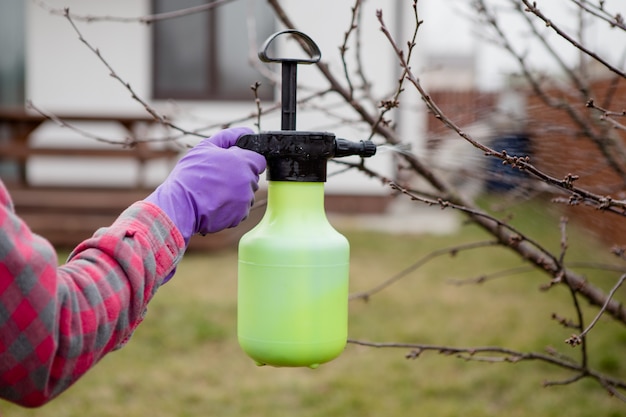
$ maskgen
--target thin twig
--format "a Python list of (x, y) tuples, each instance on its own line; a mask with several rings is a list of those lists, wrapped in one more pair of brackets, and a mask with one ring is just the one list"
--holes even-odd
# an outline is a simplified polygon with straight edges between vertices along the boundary
[(600, 106), (596, 104), (594, 100), (591, 99), (587, 101), (586, 106), (594, 109), (601, 112), (600, 120), (604, 120), (610, 123), (614, 128), (619, 130), (626, 131), (626, 125), (623, 124), (614, 119), (617, 117), (626, 117), (626, 110), (618, 111), (611, 111)]
[(259, 82), (255, 82), (255, 84), (251, 86), (255, 99), (255, 103), (257, 111), (257, 116), (256, 120), (255, 125), (260, 132), (261, 129), (261, 116), (263, 112), (263, 110), (261, 104), (261, 100), (259, 96), (258, 91), (260, 84)]
[[(355, 339), (348, 339), (348, 343), (356, 345), (378, 348), (393, 348), (412, 349), (413, 351), (407, 354), (407, 358), (414, 359), (418, 357), (424, 352), (434, 352), (448, 356), (466, 354), (462, 358), (467, 360), (471, 360), (486, 354), (499, 354), (498, 358), (491, 361), (498, 362), (507, 362), (514, 363), (527, 360), (539, 360), (556, 365), (560, 367), (576, 371), (581, 371), (580, 367), (574, 362), (568, 360), (564, 360), (552, 355), (545, 354), (534, 352), (523, 352), (497, 346), (465, 347), (454, 347), (443, 345), (424, 344), (418, 343), (388, 342), (381, 343)], [(622, 387), (626, 387), (626, 383), (619, 381)]]
[(556, 386), (563, 385), (569, 385), (578, 381), (582, 379), (587, 376), (585, 372), (581, 372), (576, 374), (570, 378), (565, 379), (556, 381), (546, 381), (543, 383), (544, 387)]
[(177, 136), (169, 136), (158, 138), (140, 138), (127, 136), (123, 139), (111, 139), (96, 135), (86, 130), (79, 128), (73, 124), (63, 119), (52, 113), (43, 110), (30, 101), (26, 101), (26, 108), (31, 109), (47, 119), (55, 123), (59, 126), (73, 131), (79, 134), (83, 137), (99, 142), (114, 145), (120, 145), (124, 147), (133, 147), (139, 143), (158, 142), (175, 142), (181, 137)]
[(472, 278), (464, 279), (448, 280), (451, 284), (459, 286), (471, 284), (482, 284), (489, 281), (499, 278), (508, 277), (518, 274), (526, 273), (531, 272), (536, 268), (530, 265), (525, 265), (506, 269), (495, 272), (489, 274), (485, 274)]
[(569, 35), (553, 22), (538, 9), (534, 0), (532, 3), (528, 0), (521, 0), (526, 6), (526, 11), (527, 11), (533, 14), (543, 21), (546, 25), (552, 29), (560, 36), (581, 51), (611, 71), (623, 78), (626, 78), (626, 72), (623, 71), (617, 68), (602, 58), (596, 53), (583, 46)]
[(620, 13), (616, 13), (615, 15), (611, 15), (602, 8), (592, 5), (586, 1), (576, 0), (569, 0), (586, 12), (604, 21), (614, 28), (618, 28), (622, 30), (626, 31), (626, 25), (624, 19)]
[[(565, 72), (569, 78), (576, 87), (576, 89), (580, 94), (583, 101), (587, 99), (590, 96), (589, 87), (584, 80), (584, 78), (581, 78), (572, 67), (565, 62), (564, 58), (561, 57), (559, 50), (551, 46), (547, 37), (539, 32), (535, 24), (531, 21), (531, 17), (526, 13), (519, 13), (526, 23), (528, 28), (532, 31), (534, 38), (539, 41), (544, 48), (556, 62), (561, 70)], [(515, 6), (519, 7), (519, 0), (509, 0)], [(582, 22), (578, 23), (582, 26)]]
[(132, 99), (140, 103), (149, 114), (156, 120), (165, 126), (169, 127), (186, 135), (189, 135), (203, 137), (195, 132), (184, 129), (173, 123), (151, 106), (137, 94), (130, 84), (121, 78), (101, 53), (98, 48), (94, 47), (90, 42), (85, 39), (82, 33), (78, 28), (70, 15), (69, 8), (64, 8), (64, 17), (67, 19), (78, 36), (79, 40), (91, 51), (95, 54), (98, 59), (104, 64), (109, 71), (109, 75), (125, 87), (124, 88), (130, 92)]
[(348, 85), (348, 88), (350, 99), (354, 99), (354, 93), (355, 89), (353, 85), (348, 67), (346, 56), (348, 49), (348, 43), (352, 33), (358, 28), (357, 22), (360, 11), (361, 0), (355, 0), (355, 4), (351, 9), (351, 21), (348, 29), (344, 35), (344, 39), (342, 44), (339, 48), (340, 52), (341, 60), (343, 64), (343, 69), (345, 78)]
[(419, 268), (428, 262), (438, 257), (445, 255), (455, 256), (458, 252), (499, 245), (497, 241), (482, 241), (480, 242), (474, 242), (441, 249), (433, 251), (419, 259), (401, 271), (374, 287), (366, 291), (350, 294), (349, 300), (362, 299), (367, 302), (371, 296), (382, 291)]
[(569, 358), (565, 359), (558, 355), (535, 352), (524, 352), (497, 346), (467, 347), (454, 347), (450, 346), (415, 343), (388, 342), (384, 343), (374, 342), (356, 339), (348, 339), (348, 343), (356, 345), (377, 348), (392, 348), (411, 349), (405, 356), (408, 359), (416, 359), (426, 352), (433, 352), (448, 356), (452, 355), (465, 360), (479, 360), (493, 362), (518, 363), (524, 361), (540, 361), (576, 372), (576, 376), (570, 379), (559, 382), (544, 382), (544, 386), (556, 385), (575, 382), (584, 377), (592, 378), (602, 385), (605, 389), (618, 398), (624, 400), (619, 390), (626, 390), (626, 382), (592, 370), (587, 369)]
[(564, 261), (566, 254), (568, 246), (567, 239), (567, 225), (568, 221), (567, 217), (563, 216), (560, 220), (560, 228), (561, 234), (560, 247), (561, 249), (559, 257), (559, 264), (564, 266)]
[(590, 323), (581, 333), (577, 335), (573, 335), (565, 341), (572, 346), (577, 346), (582, 343), (585, 337), (597, 323), (606, 310), (607, 306), (609, 302), (612, 298), (619, 287), (623, 284), (626, 279), (626, 274), (623, 274), (607, 295), (607, 298), (605, 303)]
[[(381, 124), (386, 126), (390, 123), (385, 119), (385, 115), (393, 109), (399, 107), (399, 98), (404, 90), (404, 84), (406, 80), (409, 69), (408, 65), (411, 61), (419, 29), (423, 23), (419, 18), (417, 6), (417, 0), (413, 0), (412, 6), (415, 23), (414, 29), (410, 39), (407, 43), (407, 51), (405, 61), (408, 64), (402, 67), (402, 72), (398, 80), (397, 87), (391, 99), (381, 101), (380, 106), (381, 110), (379, 114), (378, 118), (372, 128), (372, 137), (376, 131), (376, 128)], [(399, 53), (404, 56), (403, 50)]]
[[(500, 242), (508, 246), (519, 246), (525, 242), (543, 251), (544, 251), (543, 247), (538, 242), (527, 236), (513, 226), (486, 213), (477, 209), (458, 205), (441, 199), (434, 200), (420, 196), (394, 183), (389, 184), (393, 189), (402, 193), (408, 196), (414, 201), (419, 201), (427, 204), (440, 206), (442, 209), (451, 208), (470, 215), (474, 217), (481, 217), (486, 218), (498, 225), (498, 227), (506, 229), (513, 233), (508, 242)], [(552, 262), (558, 265), (558, 259), (554, 257), (551, 253), (546, 252), (546, 255), (549, 256)]]
[[(570, 281), (570, 277), (564, 273), (561, 276), (564, 283), (567, 285), (577, 317), (577, 327), (579, 330), (584, 328), (585, 323), (585, 317), (579, 300), (577, 284), (575, 285)], [(589, 362), (587, 338), (584, 336), (577, 340), (581, 346), (581, 367), (588, 373), (588, 362)], [(607, 298), (605, 304), (609, 302), (611, 298)]]
[[(106, 16), (100, 16), (72, 14), (69, 15), (70, 18), (77, 21), (92, 22), (99, 22), (140, 23), (149, 24), (158, 21), (170, 19), (204, 12), (221, 6), (235, 0), (213, 0), (211, 2), (197, 6), (177, 10), (170, 12), (134, 17)], [(34, 0), (37, 5), (52, 14), (67, 17), (65, 9), (54, 8), (42, 0)]]

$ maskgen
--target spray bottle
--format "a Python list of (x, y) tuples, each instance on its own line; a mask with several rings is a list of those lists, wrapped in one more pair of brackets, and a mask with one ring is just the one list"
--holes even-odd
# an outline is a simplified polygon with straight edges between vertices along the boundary
[[(242, 237), (239, 244), (238, 279), (238, 337), (240, 346), (257, 364), (281, 367), (316, 367), (335, 358), (344, 350), (347, 339), (348, 305), (349, 247), (347, 239), (333, 228), (328, 221), (324, 209), (324, 187), (327, 159), (351, 155), (366, 157), (376, 154), (376, 146), (370, 141), (351, 142), (326, 132), (295, 131), (297, 64), (310, 64), (319, 61), (321, 56), (318, 46), (306, 35), (293, 29), (273, 34), (264, 44), (259, 55), (261, 61), (282, 63), (282, 130), (242, 136), (236, 145), (263, 154), (267, 161), (268, 196), (266, 212), (258, 225)], [(267, 52), (270, 44), (277, 36), (287, 33), (300, 37), (309, 50), (310, 59), (269, 58)]]

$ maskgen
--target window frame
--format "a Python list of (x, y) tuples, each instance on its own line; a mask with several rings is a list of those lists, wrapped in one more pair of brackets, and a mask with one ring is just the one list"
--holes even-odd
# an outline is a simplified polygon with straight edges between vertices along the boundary
[[(218, 16), (217, 13), (218, 9), (211, 9), (200, 13), (206, 15), (205, 22), (209, 31), (206, 59), (205, 63), (208, 70), (206, 77), (206, 88), (192, 92), (182, 90), (161, 88), (158, 82), (161, 69), (158, 64), (157, 56), (159, 49), (157, 32), (158, 28), (158, 22), (152, 23), (151, 36), (152, 53), (151, 56), (151, 69), (152, 73), (151, 88), (152, 99), (157, 100), (168, 100), (170, 99), (188, 101), (244, 101), (254, 99), (252, 91), (243, 89), (239, 90), (223, 91), (217, 87), (220, 81), (219, 76), (219, 68), (217, 64), (217, 59), (213, 58), (219, 55), (220, 42), (216, 41), (219, 37), (217, 21)], [(268, 100), (273, 100), (275, 95), (273, 87), (266, 91), (260, 91), (257, 93), (261, 99)], [(151, 0), (151, 9), (153, 13), (157, 13), (156, 8), (156, 4), (157, 0)]]

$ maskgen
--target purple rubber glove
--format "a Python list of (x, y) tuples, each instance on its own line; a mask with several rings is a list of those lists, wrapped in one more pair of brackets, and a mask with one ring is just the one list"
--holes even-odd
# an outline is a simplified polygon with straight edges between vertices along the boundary
[(247, 217), (254, 200), (254, 193), (258, 188), (259, 175), (263, 172), (266, 166), (265, 158), (260, 154), (234, 146), (239, 137), (254, 132), (247, 128), (231, 128), (220, 132), (202, 141), (181, 158), (167, 178), (146, 200), (160, 207), (174, 223), (188, 245), (191, 236), (198, 233), (205, 234), (236, 226)]

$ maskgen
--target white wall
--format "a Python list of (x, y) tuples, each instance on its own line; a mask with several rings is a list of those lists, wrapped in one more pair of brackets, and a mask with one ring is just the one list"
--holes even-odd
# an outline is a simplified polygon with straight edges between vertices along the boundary
[[(68, 20), (61, 16), (53, 15), (29, 0), (27, 8), (27, 35), (26, 56), (27, 64), (26, 97), (45, 110), (57, 112), (90, 113), (143, 113), (142, 107), (130, 98), (129, 92), (110, 76), (110, 72), (80, 40)], [(88, 23), (76, 21), (78, 27), (91, 44), (100, 49), (102, 54), (119, 75), (129, 82), (139, 95), (149, 98), (150, 86), (150, 33), (147, 25), (109, 22), (105, 23)], [(72, 13), (90, 15), (141, 16), (148, 12), (149, 0), (45, 0), (50, 6), (61, 9), (68, 6)]]
[[(41, 7), (30, 0), (26, 7), (26, 98), (41, 110), (55, 114), (89, 114), (146, 115), (143, 107), (130, 98), (130, 93), (120, 83), (110, 76), (110, 72), (97, 56), (84, 45), (68, 20)], [(145, 25), (120, 23), (92, 23), (76, 20), (74, 22), (87, 40), (98, 49), (120, 77), (129, 83), (139, 96), (150, 97), (150, 31)], [(92, 158), (82, 161), (75, 158), (35, 157), (28, 162), (28, 177), (30, 182), (37, 185), (63, 184), (93, 186), (123, 186), (136, 184), (141, 176), (137, 163), (107, 158), (100, 160)], [(71, 12), (80, 15), (142, 16), (148, 13), (148, 0), (137, 1), (111, 0), (104, 2), (96, 0), (47, 0), (46, 4), (55, 9), (69, 8)], [(78, 143), (80, 147), (94, 148), (112, 146), (86, 138), (68, 128), (62, 128), (48, 121), (31, 135), (32, 146), (71, 146)], [(111, 140), (122, 140), (127, 134), (121, 127), (113, 124), (72, 123), (77, 127)], [(156, 184), (164, 179), (169, 168), (162, 162), (149, 169), (147, 184)]]

